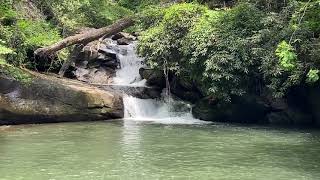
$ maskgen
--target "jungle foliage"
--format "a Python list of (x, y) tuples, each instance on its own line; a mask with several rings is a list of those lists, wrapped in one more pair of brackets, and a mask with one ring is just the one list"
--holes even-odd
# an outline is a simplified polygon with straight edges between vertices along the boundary
[(145, 58), (148, 65), (157, 69), (164, 69), (195, 83), (204, 95), (218, 97), (228, 101), (233, 95), (242, 95), (249, 92), (261, 95), (267, 92), (272, 92), (275, 97), (282, 97), (291, 87), (304, 84), (311, 85), (319, 81), (320, 57), (320, 0), (160, 0), (156, 1), (146, 0), (43, 0), (1, 0), (0, 9), (0, 63), (5, 63), (11, 66), (28, 68), (34, 70), (57, 72), (68, 55), (68, 50), (61, 51), (58, 55), (45, 60), (34, 57), (33, 52), (37, 48), (49, 45), (65, 37), (80, 31), (84, 27), (92, 27), (97, 28), (108, 25), (120, 18), (136, 14), (138, 23), (131, 31), (142, 31), (138, 48), (138, 53)]
[(178, 76), (188, 77), (190, 81), (196, 82), (205, 91), (205, 95), (210, 95), (228, 100), (234, 95), (242, 95), (248, 92), (255, 93), (260, 95), (266, 92), (272, 92), (275, 97), (283, 97), (289, 88), (307, 82), (308, 84), (317, 82), (319, 78), (319, 36), (320, 0), (298, 1), (294, 0), (283, 2), (274, 2), (265, 7), (263, 0), (253, 2), (242, 0), (231, 8), (223, 10), (211, 10), (202, 5), (190, 3), (177, 4), (166, 8), (160, 8), (146, 9), (141, 19), (144, 27), (149, 27), (142, 35), (138, 49), (139, 55), (146, 57), (146, 61), (151, 67), (162, 69), (169, 69)]

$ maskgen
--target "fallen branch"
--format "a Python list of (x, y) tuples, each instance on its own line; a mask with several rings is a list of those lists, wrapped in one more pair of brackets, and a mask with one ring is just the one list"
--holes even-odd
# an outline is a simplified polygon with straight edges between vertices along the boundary
[(134, 21), (132, 17), (128, 17), (130, 18), (124, 18), (119, 20), (113, 24), (109, 26), (98, 29), (90, 30), (86, 32), (72, 36), (70, 36), (50, 46), (42, 48), (37, 49), (34, 53), (39, 56), (47, 56), (51, 55), (60, 50), (67, 47), (71, 46), (75, 44), (81, 44), (85, 45), (93, 41), (105, 36), (110, 36), (119, 32), (133, 25)]

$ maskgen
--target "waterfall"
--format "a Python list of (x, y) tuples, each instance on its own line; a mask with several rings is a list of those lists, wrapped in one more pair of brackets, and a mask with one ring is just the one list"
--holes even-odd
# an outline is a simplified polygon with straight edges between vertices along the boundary
[(135, 42), (131, 44), (124, 46), (116, 46), (120, 49), (118, 49), (119, 53), (118, 52), (117, 57), (120, 62), (120, 69), (116, 71), (116, 76), (113, 80), (115, 84), (119, 85), (132, 86), (144, 86), (146, 82), (142, 80), (139, 74), (139, 70), (143, 65), (143, 58), (138, 57), (136, 53), (135, 52), (136, 43)]
[[(164, 92), (161, 99), (141, 99), (127, 95), (124, 95), (123, 101), (124, 103), (124, 112), (125, 110), (124, 118), (137, 121), (146, 121), (169, 124), (187, 124), (204, 123), (204, 122), (193, 118), (191, 112), (191, 106), (188, 104), (181, 101), (173, 100), (170, 96), (166, 96), (166, 92)], [(139, 69), (143, 66), (143, 58), (138, 57), (135, 51), (136, 44), (135, 42), (129, 45), (116, 45), (115, 43), (111, 43), (110, 48), (114, 50), (117, 54), (117, 57), (120, 63), (120, 68), (116, 71), (116, 76), (113, 80), (113, 85), (130, 86), (138, 86), (142, 87), (147, 85), (145, 85), (146, 80), (142, 80), (139, 73)]]

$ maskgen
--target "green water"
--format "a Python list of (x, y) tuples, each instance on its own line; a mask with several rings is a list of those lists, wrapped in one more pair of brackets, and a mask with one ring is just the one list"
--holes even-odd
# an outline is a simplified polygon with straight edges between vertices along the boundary
[(145, 122), (127, 121), (86, 123), (75, 123), (19, 126), (0, 129), (0, 180), (95, 180), (124, 179), (150, 180), (157, 179), (189, 179), (260, 180), (315, 180), (320, 179), (320, 132), (313, 130), (294, 130), (266, 127), (243, 127), (232, 125), (173, 125), (153, 124)]

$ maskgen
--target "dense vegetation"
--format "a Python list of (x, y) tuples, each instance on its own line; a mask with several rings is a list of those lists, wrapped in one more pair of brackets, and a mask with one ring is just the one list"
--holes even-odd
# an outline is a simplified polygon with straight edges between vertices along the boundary
[(178, 4), (165, 8), (154, 8), (145, 10), (144, 25), (150, 27), (142, 35), (139, 47), (139, 53), (146, 58), (147, 63), (152, 67), (169, 70), (179, 76), (186, 77), (198, 84), (205, 94), (229, 100), (232, 95), (241, 95), (248, 92), (260, 94), (271, 92), (277, 97), (283, 96), (290, 87), (305, 83), (316, 83), (319, 78), (319, 60), (320, 1), (292, 1), (276, 3), (264, 6), (262, 0), (255, 3), (241, 1), (231, 9), (221, 10), (211, 10), (204, 6), (197, 4)]
[[(242, 95), (249, 92), (261, 95), (270, 92), (277, 97), (283, 96), (290, 87), (303, 84), (313, 84), (319, 80), (320, 44), (319, 36), (320, 30), (320, 0), (267, 0), (240, 0), (236, 1), (226, 0), (211, 0), (183, 1), (177, 1), (161, 0), (157, 1), (145, 0), (115, 0), (53, 0), (41, 1), (1, 0), (0, 11), (0, 63), (7, 63), (17, 67), (23, 67), (35, 70), (57, 72), (68, 55), (68, 49), (61, 52), (58, 55), (45, 60), (34, 57), (33, 52), (36, 48), (51, 44), (86, 27), (92, 27), (97, 28), (108, 25), (121, 17), (138, 14), (138, 25), (130, 31), (142, 31), (138, 51), (140, 55), (146, 57), (146, 63), (154, 68), (164, 70), (175, 75), (196, 83), (204, 95), (217, 97), (228, 100), (234, 95)], [(175, 4), (171, 2), (181, 2)]]

